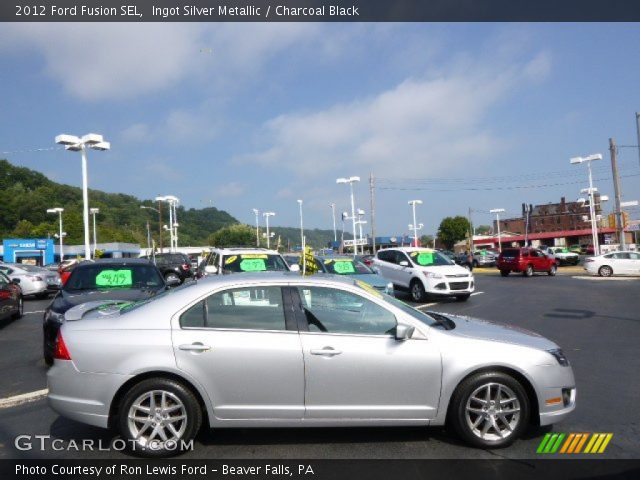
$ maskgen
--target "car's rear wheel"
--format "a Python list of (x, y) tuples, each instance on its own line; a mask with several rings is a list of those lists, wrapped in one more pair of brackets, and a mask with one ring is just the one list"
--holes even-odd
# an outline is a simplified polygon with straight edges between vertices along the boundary
[(411, 296), (413, 301), (418, 302), (423, 302), (426, 298), (426, 292), (423, 285), (421, 281), (415, 278), (411, 283), (410, 290)]
[(144, 380), (130, 389), (120, 402), (118, 423), (120, 432), (130, 450), (143, 456), (152, 457), (164, 457), (180, 453), (196, 435), (202, 422), (202, 412), (199, 404), (193, 393), (179, 381), (163, 378), (153, 378)]
[(17, 320), (18, 319), (22, 318), (24, 314), (24, 301), (22, 295), (20, 295), (18, 301), (18, 309), (14, 315), (13, 314), (13, 318)]
[(550, 268), (549, 272), (548, 270), (548, 275), (553, 276), (555, 276), (557, 272), (557, 267), (556, 265), (552, 265)]
[(509, 276), (510, 272), (509, 270), (500, 270), (501, 276), (505, 277)]
[(600, 276), (605, 277), (609, 277), (613, 275), (613, 270), (610, 266), (606, 265), (599, 267), (598, 273)]
[(495, 448), (506, 447), (515, 441), (524, 431), (527, 427), (529, 416), (529, 401), (525, 391), (521, 384), (511, 376), (501, 372), (486, 372), (471, 376), (458, 386), (453, 396), (449, 418), (458, 434), (467, 442), (477, 447), (484, 448)]
[(530, 264), (529, 263), (523, 273), (523, 274), (525, 277), (529, 277), (533, 276), (534, 270), (533, 271), (533, 266)]

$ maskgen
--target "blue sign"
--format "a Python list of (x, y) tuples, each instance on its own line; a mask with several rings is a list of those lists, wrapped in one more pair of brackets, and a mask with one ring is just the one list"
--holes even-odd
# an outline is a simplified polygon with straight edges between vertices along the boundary
[(54, 262), (54, 244), (52, 239), (4, 239), (3, 244), (4, 249), (3, 256), (4, 262), (9, 263), (19, 262), (21, 258), (27, 257), (36, 259), (38, 264), (46, 265)]

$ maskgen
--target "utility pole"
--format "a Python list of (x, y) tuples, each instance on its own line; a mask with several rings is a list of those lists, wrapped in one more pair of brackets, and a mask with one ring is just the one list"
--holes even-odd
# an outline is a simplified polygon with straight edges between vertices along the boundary
[(639, 157), (640, 159), (640, 112), (636, 112), (635, 114), (636, 118), (637, 136), (638, 149)]
[(616, 233), (618, 241), (620, 244), (620, 249), (625, 251), (625, 243), (624, 232), (623, 217), (621, 207), (621, 195), (620, 182), (617, 163), (617, 149), (615, 139), (609, 138), (612, 173), (615, 197), (615, 209)]
[(158, 200), (159, 227), (159, 245), (160, 253), (163, 253), (163, 238), (162, 217), (162, 202)]
[(468, 212), (468, 216), (469, 230), (468, 234), (469, 238), (469, 252), (473, 252), (473, 230), (471, 214), (472, 213), (472, 209), (473, 208), (469, 207)]
[(374, 177), (372, 172), (370, 172), (370, 216), (371, 226), (372, 248), (372, 254), (376, 255), (375, 254), (376, 250), (375, 229), (375, 194)]

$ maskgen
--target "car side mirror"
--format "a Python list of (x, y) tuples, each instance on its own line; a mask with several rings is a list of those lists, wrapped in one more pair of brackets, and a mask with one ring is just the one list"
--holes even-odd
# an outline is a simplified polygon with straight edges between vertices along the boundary
[(21, 281), (19, 278), (13, 278), (12, 280), (11, 278), (11, 283), (16, 284), (14, 285), (19, 285)]
[(409, 265), (408, 261), (404, 260), (403, 260), (399, 262), (399, 265), (404, 267), (408, 267)]
[(166, 281), (166, 286), (169, 287), (173, 287), (178, 285), (181, 283), (179, 278), (175, 276), (170, 276)]
[(290, 271), (293, 272), (299, 272), (300, 270), (300, 266), (297, 264), (294, 264), (290, 265)]
[(205, 273), (210, 274), (216, 274), (218, 273), (218, 269), (216, 266), (212, 265), (206, 265), (204, 269)]
[(411, 338), (415, 330), (415, 327), (400, 323), (398, 323), (396, 327), (395, 334), (395, 339), (399, 341), (403, 341)]

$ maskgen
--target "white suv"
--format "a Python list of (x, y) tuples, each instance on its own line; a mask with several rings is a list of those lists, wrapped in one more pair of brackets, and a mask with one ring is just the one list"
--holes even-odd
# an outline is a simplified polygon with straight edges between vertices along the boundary
[(466, 301), (474, 290), (474, 277), (470, 271), (456, 264), (436, 250), (413, 247), (381, 249), (374, 259), (374, 265), (382, 276), (393, 283), (396, 288), (409, 291), (413, 300), (417, 302), (423, 302), (428, 295), (441, 296), (454, 296), (457, 300)]
[(199, 266), (198, 271), (198, 277), (214, 274), (265, 271), (298, 271), (297, 265), (290, 267), (278, 251), (261, 248), (243, 247), (229, 247), (227, 248), (213, 248)]

